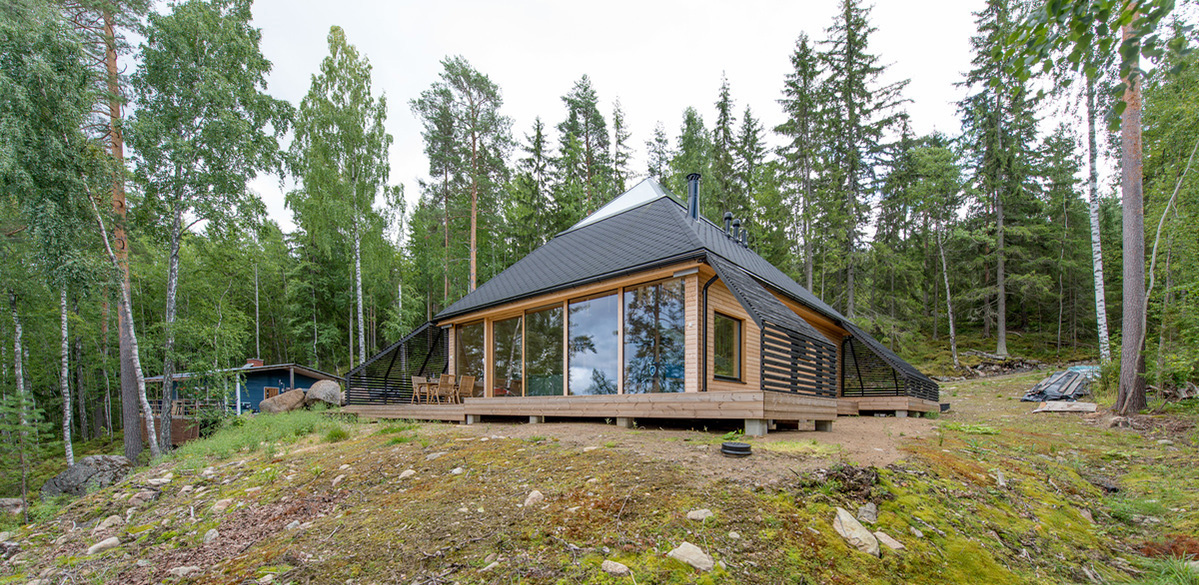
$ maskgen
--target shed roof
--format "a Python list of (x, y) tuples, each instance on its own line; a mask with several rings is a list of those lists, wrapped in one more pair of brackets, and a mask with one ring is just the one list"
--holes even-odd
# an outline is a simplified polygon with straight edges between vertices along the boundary
[[(293, 369), (296, 373), (321, 380), (328, 380), (341, 381), (340, 377), (309, 367), (293, 363), (285, 363), (259, 366), (252, 366), (248, 364), (243, 366), (218, 370), (222, 373), (243, 373), (247, 374), (258, 373), (264, 373), (281, 370), (285, 371)], [(171, 379), (175, 381), (185, 380), (197, 376), (197, 373), (185, 372), (173, 374)], [(163, 379), (162, 375), (145, 377), (145, 382), (161, 383)]]

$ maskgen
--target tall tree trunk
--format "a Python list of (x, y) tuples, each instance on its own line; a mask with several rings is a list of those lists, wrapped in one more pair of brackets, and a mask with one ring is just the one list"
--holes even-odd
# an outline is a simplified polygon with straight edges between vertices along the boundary
[[(1135, 76), (1131, 83), (1125, 79), (1128, 88), (1124, 94), (1125, 107), (1121, 119), (1121, 161), (1123, 212), (1123, 280), (1122, 349), (1119, 391), (1114, 409), (1125, 415), (1140, 411), (1147, 406), (1143, 368), (1142, 350), (1144, 339), (1145, 279), (1144, 223), (1142, 163), (1141, 112), (1142, 102), (1140, 76)], [(1124, 25), (1123, 36), (1126, 41), (1131, 35), (1131, 25)]]
[(101, 349), (100, 353), (102, 357), (101, 366), (103, 375), (105, 382), (105, 401), (104, 408), (106, 428), (110, 439), (112, 438), (114, 429), (112, 422), (111, 410), (112, 402), (111, 387), (109, 373), (109, 346), (108, 342), (109, 312), (109, 303), (107, 290), (105, 290), (104, 300), (102, 304), (101, 341)]
[(60, 388), (63, 405), (63, 415), (62, 428), (64, 444), (65, 458), (68, 466), (74, 465), (74, 456), (71, 438), (71, 421), (72, 417), (70, 381), (70, 362), (69, 358), (70, 350), (68, 310), (67, 305), (67, 290), (64, 285), (60, 290), (60, 316), (61, 332), (60, 345), (61, 353), (60, 376)]
[(1056, 348), (1059, 356), (1062, 348), (1062, 332), (1065, 302), (1064, 281), (1064, 257), (1068, 233), (1068, 212), (1069, 198), (1063, 197), (1063, 228), (1057, 269), (1059, 274), (1059, 289), (1058, 294), (1059, 304), (1057, 330), (1057, 344)]
[[(127, 255), (128, 251), (125, 223), (127, 213), (125, 191), (125, 172), (120, 79), (114, 16), (110, 8), (102, 11), (104, 26), (106, 81), (108, 96), (108, 120), (109, 146), (115, 167), (111, 194), (112, 206), (115, 212), (115, 219), (113, 227), (113, 243), (117, 267), (121, 275), (122, 299), (132, 297)], [(118, 332), (124, 452), (127, 458), (135, 460), (143, 448), (139, 423), (137, 378), (139, 373), (134, 371), (136, 358), (132, 352), (131, 340), (121, 319), (132, 316), (132, 311), (122, 312), (118, 310)]]
[(1111, 359), (1111, 352), (1106, 310), (1104, 274), (1101, 246), (1101, 235), (1099, 219), (1098, 176), (1097, 160), (1098, 156), (1096, 124), (1097, 111), (1095, 81), (1088, 77), (1086, 88), (1086, 100), (1088, 132), (1088, 151), (1089, 175), (1088, 179), (1089, 195), (1088, 201), (1090, 226), (1095, 299), (1095, 309), (1097, 324), (1099, 349), (1102, 363), (1108, 363)]
[(1000, 356), (1008, 356), (1006, 341), (1006, 298), (1004, 214), (1001, 191), (997, 189), (995, 197), (997, 240), (996, 287), (997, 304), (996, 319), (997, 345), (996, 354)]
[(472, 170), (471, 187), (470, 248), (470, 275), (469, 292), (473, 292), (477, 287), (477, 226), (478, 204), (478, 176), (479, 172), (478, 163), (478, 138), (476, 133), (472, 131), (471, 140), (471, 166)]
[(182, 206), (177, 202), (174, 207), (171, 230), (166, 293), (164, 327), (164, 356), (162, 394), (162, 401), (160, 405), (160, 435), (157, 439), (161, 450), (165, 452), (171, 450), (171, 408), (174, 397), (174, 369), (175, 365), (173, 357), (174, 333), (173, 325), (176, 320), (179, 261), (182, 234)]
[(940, 255), (946, 293), (946, 303), (950, 342), (955, 368), (959, 368), (960, 364), (956, 342), (956, 336), (952, 303), (952, 298), (947, 268), (947, 263), (943, 239), (943, 234), (939, 230), (937, 239)]
[[(74, 339), (73, 346), (75, 369), (76, 402), (79, 420), (79, 438), (84, 441), (90, 437), (87, 410), (87, 404), (84, 380), (83, 355), (83, 346), (82, 335), (77, 331)], [(72, 312), (79, 318), (78, 299), (74, 299)]]
[[(156, 437), (153, 413), (146, 396), (144, 379), (141, 368), (135, 329), (133, 321), (130, 289), (127, 284), (122, 290), (118, 311), (118, 323), (123, 324), (123, 332), (129, 339), (129, 352), (132, 362), (131, 372), (133, 377), (137, 395), (146, 425), (148, 441), (152, 458), (158, 458), (160, 454)], [(110, 261), (114, 268), (120, 269), (120, 263), (110, 243), (108, 233), (94, 198), (89, 191), (88, 196), (100, 229), (100, 234)], [(131, 428), (135, 431), (139, 441), (134, 457), (141, 453), (140, 432), (135, 416), (133, 424), (125, 427), (126, 452), (128, 453), (128, 439)], [(123, 410), (129, 408), (123, 404)], [(135, 412), (138, 404), (134, 403)]]
[(29, 523), (28, 511), (29, 507), (27, 486), (28, 464), (25, 452), (26, 430), (28, 426), (26, 392), (24, 376), (24, 361), (23, 328), (16, 305), (16, 295), (10, 288), (8, 294), (14, 327), (14, 370), (18, 401), (18, 418), (21, 429), (18, 433), (18, 450), (20, 458), (21, 472), (21, 494), (23, 514), (23, 522)]
[(262, 357), (260, 341), (260, 317), (259, 294), (259, 282), (258, 267), (256, 262), (254, 266), (255, 318), (255, 334), (256, 356), (257, 358), (261, 359)]
[(1168, 327), (1169, 310), (1172, 299), (1173, 285), (1171, 270), (1172, 245), (1173, 241), (1172, 237), (1168, 239), (1165, 267), (1166, 288), (1164, 292), (1161, 315), (1161, 322), (1159, 326), (1159, 343), (1157, 353), (1157, 384), (1160, 389), (1165, 390), (1165, 349)]
[[(364, 362), (366, 353), (365, 328), (363, 314), (363, 293), (361, 259), (361, 234), (356, 226), (354, 236), (355, 278), (357, 306), (358, 332), (359, 354), (359, 365)], [(351, 357), (351, 367), (353, 367), (353, 361)]]
[(444, 209), (444, 271), (443, 276), (444, 286), (443, 307), (449, 306), (450, 290), (450, 208), (448, 185), (448, 169), (443, 169), (443, 185), (442, 185)]

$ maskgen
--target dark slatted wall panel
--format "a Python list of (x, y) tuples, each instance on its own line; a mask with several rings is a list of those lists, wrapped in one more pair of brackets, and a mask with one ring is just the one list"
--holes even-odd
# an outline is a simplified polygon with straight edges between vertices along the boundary
[(412, 399), (412, 376), (435, 377), (447, 371), (448, 363), (448, 336), (445, 330), (431, 323), (427, 323), (349, 373), (346, 378), (346, 403), (350, 405), (408, 404)]
[(870, 345), (855, 337), (849, 337), (842, 344), (843, 365), (842, 395), (846, 397), (863, 397), (908, 396), (934, 401), (939, 400), (939, 389), (937, 385), (923, 376), (915, 376), (895, 367), (876, 352)]
[(765, 322), (761, 330), (761, 388), (765, 390), (835, 398), (837, 390), (836, 384), (837, 356), (834, 346), (797, 333), (789, 329)]

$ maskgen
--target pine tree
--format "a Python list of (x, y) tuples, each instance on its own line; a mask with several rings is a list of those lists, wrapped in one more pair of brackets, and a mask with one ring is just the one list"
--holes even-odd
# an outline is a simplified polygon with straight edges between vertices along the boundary
[(617, 98), (614, 103), (612, 116), (613, 124), (612, 157), (614, 189), (615, 193), (622, 193), (626, 191), (633, 176), (630, 166), (632, 155), (632, 148), (628, 142), (631, 136), (620, 100)]
[[(562, 99), (567, 109), (567, 118), (557, 126), (560, 134), (559, 145), (563, 151), (558, 158), (558, 172), (562, 182), (581, 183), (583, 198), (578, 206), (583, 216), (591, 213), (607, 202), (613, 196), (614, 174), (610, 143), (605, 120), (599, 110), (597, 95), (588, 76), (584, 75)], [(573, 140), (579, 144), (580, 156), (566, 156), (566, 151)]]

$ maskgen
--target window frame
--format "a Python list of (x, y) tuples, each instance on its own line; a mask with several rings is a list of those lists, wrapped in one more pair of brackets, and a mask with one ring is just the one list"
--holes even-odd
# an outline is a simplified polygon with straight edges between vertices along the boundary
[[(744, 382), (745, 377), (744, 356), (744, 320), (729, 314), (714, 310), (713, 317), (712, 364), (713, 380), (729, 382)], [(727, 319), (735, 325), (734, 332), (735, 336), (733, 347), (735, 354), (733, 361), (735, 368), (735, 376), (729, 376), (717, 373), (716, 361), (717, 355), (717, 341), (718, 329), (716, 325), (719, 318)]]

